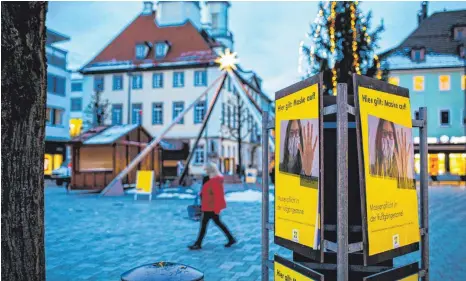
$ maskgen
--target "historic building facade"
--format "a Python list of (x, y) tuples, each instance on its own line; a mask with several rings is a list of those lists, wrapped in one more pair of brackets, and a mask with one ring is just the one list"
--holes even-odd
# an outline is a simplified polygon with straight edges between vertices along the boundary
[[(201, 7), (198, 1), (159, 1), (154, 9), (153, 2), (144, 2), (142, 12), (122, 31), (90, 62), (81, 69), (82, 79), (82, 90), (85, 94), (100, 92), (102, 97), (110, 102), (107, 124), (141, 123), (154, 137), (175, 118), (215, 81), (220, 77), (221, 73), (215, 61), (221, 51), (234, 48), (233, 36), (228, 27), (228, 9), (230, 5), (229, 1), (207, 2), (204, 8), (208, 15), (206, 21), (201, 23)], [(241, 152), (244, 166), (260, 165), (260, 125), (249, 115), (253, 113), (242, 110), (242, 115), (238, 114), (236, 94), (232, 81), (227, 79), (218, 102), (214, 108), (205, 133), (196, 149), (191, 165), (191, 170), (194, 174), (202, 172), (202, 165), (212, 152), (221, 157), (221, 170), (226, 173), (234, 173)], [(173, 127), (166, 137), (189, 142), (191, 146), (199, 133), (203, 119), (216, 88), (214, 87), (208, 93), (207, 98), (198, 103), (180, 122)], [(241, 84), (262, 109), (268, 110), (272, 102), (262, 91), (260, 77), (252, 71), (246, 71), (239, 67), (237, 72), (241, 78)], [(240, 127), (243, 143), (240, 153), (238, 146), (237, 134)]]

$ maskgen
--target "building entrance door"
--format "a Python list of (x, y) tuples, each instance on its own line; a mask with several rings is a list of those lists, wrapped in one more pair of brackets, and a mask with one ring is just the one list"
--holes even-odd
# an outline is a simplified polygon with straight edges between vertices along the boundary
[(229, 174), (230, 172), (230, 158), (224, 158), (224, 174)]

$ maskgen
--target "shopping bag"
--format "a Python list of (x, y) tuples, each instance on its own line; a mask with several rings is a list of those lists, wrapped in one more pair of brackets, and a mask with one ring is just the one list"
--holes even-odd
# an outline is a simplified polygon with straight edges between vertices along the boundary
[(189, 218), (196, 221), (199, 221), (201, 217), (201, 206), (199, 200), (199, 196), (197, 196), (194, 201), (194, 204), (187, 207), (188, 215)]

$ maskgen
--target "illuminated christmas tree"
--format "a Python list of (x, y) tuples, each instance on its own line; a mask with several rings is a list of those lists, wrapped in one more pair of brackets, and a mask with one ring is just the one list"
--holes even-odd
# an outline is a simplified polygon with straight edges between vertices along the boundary
[(371, 32), (371, 11), (365, 15), (361, 11), (357, 2), (348, 2), (333, 1), (329, 2), (319, 2), (319, 11), (308, 35), (311, 42), (307, 45), (302, 41), (300, 45), (300, 71), (303, 79), (323, 71), (324, 88), (325, 94), (336, 95), (336, 89), (337, 83), (348, 83), (348, 87), (352, 87), (352, 75), (355, 73), (379, 79), (386, 79), (387, 71), (383, 69), (375, 50), (379, 47), (378, 42), (380, 38), (380, 33), (384, 31), (383, 22)]

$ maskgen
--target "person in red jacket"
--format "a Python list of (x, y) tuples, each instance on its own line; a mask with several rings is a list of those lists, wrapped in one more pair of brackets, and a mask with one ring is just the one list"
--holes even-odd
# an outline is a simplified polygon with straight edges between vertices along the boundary
[(189, 246), (189, 249), (193, 250), (197, 250), (201, 249), (202, 242), (206, 232), (208, 222), (212, 219), (217, 226), (223, 231), (229, 241), (224, 247), (230, 247), (237, 242), (226, 226), (222, 222), (219, 215), (222, 210), (226, 208), (226, 203), (224, 195), (223, 177), (214, 163), (206, 163), (205, 170), (210, 179), (203, 185), (200, 193), (201, 197), (201, 205), (202, 217), (200, 229), (198, 237), (194, 244)]

